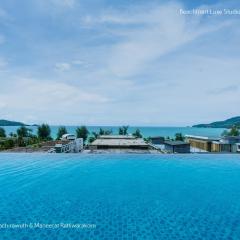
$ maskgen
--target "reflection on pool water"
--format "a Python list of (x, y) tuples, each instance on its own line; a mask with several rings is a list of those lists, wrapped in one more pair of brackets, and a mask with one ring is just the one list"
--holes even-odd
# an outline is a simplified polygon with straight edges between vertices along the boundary
[(178, 239), (240, 239), (240, 155), (83, 155), (11, 154), (0, 154), (0, 239), (13, 240), (85, 239)]

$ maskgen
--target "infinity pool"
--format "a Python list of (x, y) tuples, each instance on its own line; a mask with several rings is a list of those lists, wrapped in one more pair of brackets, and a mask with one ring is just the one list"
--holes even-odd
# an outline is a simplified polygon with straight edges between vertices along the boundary
[(85, 240), (96, 239), (137, 239), (177, 239), (199, 239), (240, 239), (240, 155), (82, 155), (12, 154), (0, 154), (0, 239), (11, 240), (22, 240), (81, 239)]

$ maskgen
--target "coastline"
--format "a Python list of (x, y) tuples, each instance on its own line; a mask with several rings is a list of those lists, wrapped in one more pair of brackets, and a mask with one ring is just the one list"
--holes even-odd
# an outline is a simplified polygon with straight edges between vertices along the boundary
[[(184, 135), (188, 134), (193, 135), (201, 135), (211, 137), (219, 137), (224, 130), (227, 130), (224, 128), (205, 128), (174, 126), (129, 126), (128, 131), (130, 133), (132, 133), (136, 131), (136, 129), (139, 129), (144, 137), (154, 136), (173, 137), (175, 136), (175, 134), (180, 132)], [(101, 127), (103, 130), (107, 130), (111, 129), (113, 133), (114, 134), (118, 133), (119, 126), (86, 126), (90, 133), (93, 132), (98, 132)], [(61, 126), (57, 125), (50, 125), (51, 131), (51, 135), (54, 140), (57, 136), (58, 128)], [(16, 132), (16, 130), (20, 127), (14, 126), (15, 127), (11, 126), (7, 127), (2, 127), (6, 130), (6, 134), (8, 135), (12, 132)], [(67, 131), (70, 133), (75, 133), (76, 129), (79, 126), (66, 126)], [(32, 129), (32, 134), (36, 134), (37, 132), (37, 126), (31, 126), (26, 128)]]

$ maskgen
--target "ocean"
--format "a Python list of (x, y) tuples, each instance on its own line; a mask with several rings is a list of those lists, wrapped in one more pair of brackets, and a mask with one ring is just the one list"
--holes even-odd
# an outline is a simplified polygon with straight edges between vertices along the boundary
[[(128, 133), (132, 133), (138, 128), (139, 128), (141, 132), (144, 137), (154, 136), (173, 137), (174, 137), (176, 133), (181, 133), (184, 135), (188, 134), (193, 135), (197, 135), (211, 137), (220, 137), (222, 133), (225, 129), (221, 128), (204, 128), (182, 127), (139, 127), (130, 126), (129, 129)], [(98, 131), (100, 127), (106, 130), (111, 129), (114, 133), (118, 133), (118, 128), (120, 127), (112, 126), (87, 126), (88, 129), (90, 133), (94, 131)], [(56, 138), (58, 129), (59, 126), (51, 126), (51, 134), (53, 138)], [(15, 133), (18, 127), (14, 127), (10, 126), (8, 127), (4, 127), (8, 135), (11, 132)], [(77, 127), (75, 126), (66, 126), (68, 133), (72, 133), (74, 134)], [(37, 127), (30, 127), (33, 131), (33, 133), (37, 134)]]

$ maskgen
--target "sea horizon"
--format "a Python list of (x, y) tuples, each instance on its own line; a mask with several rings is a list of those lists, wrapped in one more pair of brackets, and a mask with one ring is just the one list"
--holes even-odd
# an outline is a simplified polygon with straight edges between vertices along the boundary
[[(143, 136), (144, 137), (156, 136), (169, 137), (174, 137), (176, 133), (181, 133), (184, 135), (197, 135), (209, 137), (220, 137), (223, 132), (226, 128), (210, 128), (186, 127), (178, 127), (168, 126), (170, 127), (162, 126), (129, 126), (128, 131), (129, 134), (134, 133), (138, 128)], [(100, 126), (94, 125), (96, 126), (90, 125), (85, 125), (88, 129), (89, 133), (96, 132), (98, 132), (100, 128), (101, 128), (105, 130), (112, 130), (113, 135), (114, 134), (118, 134), (118, 130), (120, 126), (104, 126), (98, 125)], [(65, 126), (69, 134), (70, 133), (75, 134), (76, 128), (80, 126), (55, 125), (49, 125), (51, 129), (51, 136), (56, 139), (58, 128), (61, 126)], [(4, 126), (4, 128), (7, 134), (14, 133), (15, 133), (19, 126)], [(38, 126), (26, 126), (31, 129), (32, 129), (33, 133), (34, 135), (35, 133), (36, 135)]]

